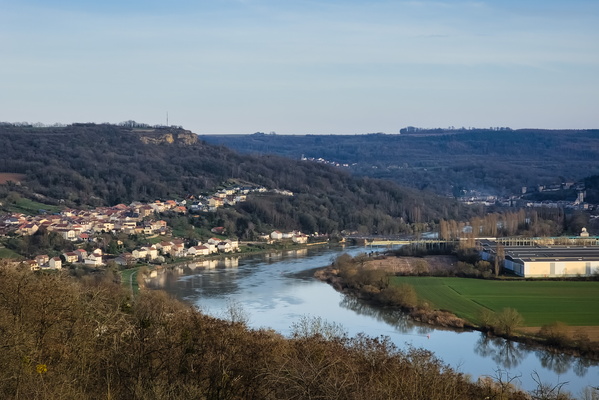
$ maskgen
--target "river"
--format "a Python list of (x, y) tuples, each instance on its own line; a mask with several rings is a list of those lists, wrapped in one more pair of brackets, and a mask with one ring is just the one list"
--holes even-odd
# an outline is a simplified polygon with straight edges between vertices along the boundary
[(551, 353), (502, 339), (489, 339), (479, 332), (456, 332), (415, 324), (399, 312), (382, 311), (336, 291), (329, 285), (312, 278), (313, 269), (329, 265), (335, 257), (344, 252), (355, 255), (366, 249), (354, 248), (315, 248), (218, 260), (199, 262), (167, 270), (146, 282), (149, 288), (162, 289), (182, 300), (194, 305), (205, 313), (222, 318), (229, 318), (231, 310), (244, 313), (251, 328), (271, 328), (285, 335), (291, 334), (292, 324), (304, 317), (317, 317), (341, 325), (350, 336), (362, 332), (370, 336), (388, 336), (400, 349), (409, 346), (430, 350), (445, 363), (475, 379), (481, 376), (500, 378), (504, 381), (514, 378), (512, 382), (529, 391), (537, 387), (536, 380), (551, 385), (565, 383), (562, 388), (580, 399), (586, 386), (599, 386), (599, 363), (575, 357)]

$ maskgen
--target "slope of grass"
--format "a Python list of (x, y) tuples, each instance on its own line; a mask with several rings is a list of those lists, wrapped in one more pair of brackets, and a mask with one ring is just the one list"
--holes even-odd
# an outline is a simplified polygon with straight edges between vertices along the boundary
[(396, 277), (392, 279), (392, 284), (408, 283), (414, 287), (420, 299), (439, 309), (446, 309), (469, 321), (478, 322), (478, 314), (484, 307), (496, 312), (507, 307), (515, 308), (524, 317), (526, 326), (540, 326), (557, 320), (573, 326), (599, 326), (599, 282), (573, 281), (501, 281), (455, 278), (425, 277)]
[(0, 258), (15, 259), (19, 260), (23, 258), (22, 256), (12, 250), (5, 248), (0, 248)]
[(121, 276), (121, 284), (125, 287), (132, 290), (133, 294), (139, 293), (139, 285), (136, 276), (140, 268), (136, 267), (134, 268), (127, 269), (120, 272)]
[(49, 213), (56, 213), (60, 211), (62, 207), (50, 205), (38, 202), (25, 198), (20, 198), (13, 204), (7, 205), (7, 209), (11, 211), (33, 215), (39, 214), (41, 209)]

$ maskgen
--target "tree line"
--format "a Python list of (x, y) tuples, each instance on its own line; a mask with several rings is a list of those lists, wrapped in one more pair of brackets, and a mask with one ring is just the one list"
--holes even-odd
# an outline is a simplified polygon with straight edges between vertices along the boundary
[(438, 226), (439, 238), (446, 240), (453, 240), (480, 237), (498, 237), (521, 236), (529, 237), (560, 236), (564, 234), (575, 236), (579, 235), (583, 227), (593, 226), (588, 213), (581, 211), (575, 211), (567, 213), (562, 208), (533, 208), (531, 209), (522, 209), (515, 211), (504, 211), (490, 212), (483, 216), (475, 216), (465, 221), (447, 220), (441, 219)]
[(296, 159), (303, 156), (323, 159), (351, 165), (347, 169), (358, 175), (389, 179), (406, 186), (433, 191), (444, 195), (459, 194), (461, 189), (482, 191), (492, 194), (510, 194), (520, 193), (522, 187), (575, 181), (599, 172), (596, 160), (599, 156), (599, 130), (544, 130), (526, 129), (512, 130), (468, 129), (464, 130), (441, 130), (432, 134), (394, 135), (383, 134), (353, 135), (203, 135), (202, 139), (211, 143), (222, 145), (250, 154), (276, 154)]

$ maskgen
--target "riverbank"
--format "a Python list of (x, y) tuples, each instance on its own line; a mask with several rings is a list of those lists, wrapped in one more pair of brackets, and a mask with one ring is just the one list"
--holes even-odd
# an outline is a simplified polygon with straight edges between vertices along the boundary
[[(451, 309), (435, 309), (416, 294), (412, 286), (405, 284), (397, 286), (389, 285), (390, 276), (400, 273), (414, 272), (413, 268), (422, 268), (422, 259), (417, 257), (402, 257), (401, 263), (397, 263), (391, 268), (383, 268), (383, 265), (390, 266), (383, 259), (377, 260), (361, 259), (357, 262), (365, 272), (358, 272), (357, 268), (348, 264), (349, 260), (335, 261), (331, 266), (315, 271), (315, 277), (330, 284), (338, 291), (366, 302), (375, 307), (401, 311), (415, 321), (437, 328), (453, 329), (457, 331), (472, 330), (483, 332), (490, 337), (499, 337), (512, 341), (522, 343), (554, 353), (559, 353), (588, 358), (599, 362), (599, 343), (584, 330), (579, 330), (576, 335), (568, 337), (560, 325), (548, 325), (545, 331), (528, 327), (517, 327), (507, 332), (496, 331), (490, 326), (480, 325), (473, 321), (456, 316)], [(451, 266), (451, 259), (443, 256), (432, 256), (435, 269), (442, 269), (444, 263)], [(413, 270), (407, 271), (406, 266)]]
[(584, 359), (552, 354), (524, 345), (498, 338), (489, 337), (477, 331), (460, 331), (434, 328), (430, 325), (416, 323), (404, 314), (391, 308), (374, 307), (351, 296), (346, 296), (312, 276), (315, 270), (326, 266), (341, 255), (359, 256), (365, 249), (350, 246), (343, 249), (335, 247), (308, 249), (307, 253), (288, 252), (281, 255), (246, 257), (237, 265), (218, 261), (215, 269), (195, 266), (176, 268), (158, 274), (156, 278), (148, 280), (144, 294), (158, 289), (215, 318), (231, 319), (231, 306), (244, 311), (248, 325), (253, 329), (269, 329), (290, 338), (297, 323), (307, 316), (338, 326), (350, 337), (382, 338), (400, 349), (415, 348), (426, 350), (473, 378), (497, 376), (498, 369), (511, 376), (519, 376), (517, 385), (529, 391), (537, 387), (530, 374), (536, 370), (545, 382), (569, 382), (567, 389), (574, 393), (594, 384), (599, 373), (599, 365)]
[[(426, 308), (399, 304), (399, 301), (394, 301), (386, 302), (384, 298), (376, 296), (378, 292), (372, 288), (369, 288), (365, 291), (350, 287), (339, 274), (339, 271), (332, 267), (328, 267), (323, 269), (319, 269), (314, 273), (314, 277), (329, 284), (338, 291), (346, 295), (350, 295), (367, 302), (371, 305), (384, 308), (399, 309), (417, 322), (427, 324), (439, 328), (448, 328), (456, 330), (474, 330), (477, 328), (465, 320), (447, 311), (441, 310), (433, 310)], [(369, 283), (365, 286), (371, 286)]]

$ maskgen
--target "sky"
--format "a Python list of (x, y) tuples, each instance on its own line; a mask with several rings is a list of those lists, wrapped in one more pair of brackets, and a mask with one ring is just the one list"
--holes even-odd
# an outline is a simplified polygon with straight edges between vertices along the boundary
[(152, 124), (167, 124), (179, 125), (199, 134), (274, 132), (281, 134), (327, 134), (398, 133), (402, 127), (493, 127), (567, 129), (599, 128), (599, 0), (501, 0), (475, 1), (415, 0), (411, 1), (365, 0), (0, 0), (0, 121), (41, 123), (104, 122), (117, 123), (128, 120)]

